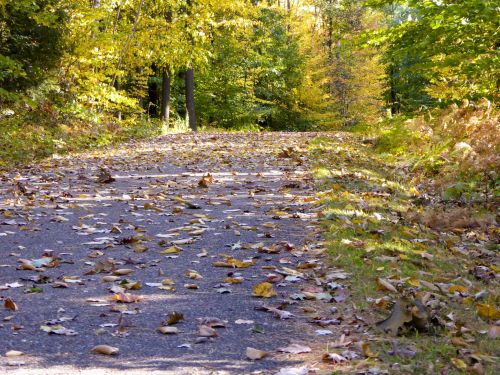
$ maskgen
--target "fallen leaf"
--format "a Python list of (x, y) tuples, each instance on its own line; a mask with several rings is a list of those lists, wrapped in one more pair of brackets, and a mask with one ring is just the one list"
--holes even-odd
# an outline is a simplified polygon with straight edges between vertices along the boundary
[(378, 355), (378, 353), (375, 353), (371, 350), (370, 345), (370, 344), (364, 341), (362, 341), (358, 343), (359, 347), (360, 347), (363, 354), (366, 358), (376, 358)]
[(126, 303), (134, 303), (140, 301), (141, 298), (138, 296), (133, 295), (129, 293), (124, 293), (120, 292), (113, 295), (112, 300), (117, 302)]
[(186, 278), (187, 277), (191, 279), (198, 280), (203, 279), (203, 275), (202, 277), (197, 271), (193, 270), (189, 270), (186, 274)]
[(468, 289), (466, 287), (459, 285), (453, 285), (449, 287), (448, 290), (449, 293), (454, 293), (458, 292), (459, 293), (467, 293)]
[(25, 353), (21, 351), (11, 350), (9, 352), (8, 350), (5, 354), (6, 357), (15, 357), (25, 355)]
[(488, 320), (499, 320), (500, 318), (500, 309), (495, 306), (487, 304), (477, 304), (476, 307), (477, 312), (479, 316)]
[(467, 369), (467, 365), (462, 359), (456, 358), (452, 358), (451, 361), (454, 367), (455, 367), (460, 370), (464, 370)]
[(53, 334), (65, 336), (75, 336), (79, 334), (75, 331), (70, 329), (68, 329), (61, 325), (55, 325), (51, 326), (47, 325), (43, 325), (39, 327), (41, 330), (50, 334)]
[(214, 328), (211, 327), (206, 325), (202, 325), (198, 327), (198, 336), (203, 337), (217, 337), (218, 335)]
[(272, 284), (267, 282), (263, 282), (254, 286), (252, 290), (253, 290), (253, 294), (255, 297), (270, 298), (277, 295), (276, 291), (273, 288)]
[(18, 306), (17, 305), (11, 298), (7, 297), (4, 301), (4, 308), (9, 310), (16, 311), (18, 310)]
[(112, 272), (112, 274), (116, 276), (124, 276), (130, 274), (134, 272), (132, 269), (119, 269)]
[(236, 284), (241, 283), (242, 283), (244, 279), (241, 277), (229, 277), (224, 279), (224, 283)]
[(179, 332), (178, 328), (169, 326), (162, 326), (157, 329), (158, 331), (159, 332), (163, 334), (176, 334)]
[(172, 246), (168, 248), (161, 251), (160, 250), (160, 254), (173, 254), (181, 252), (183, 250), (180, 247), (176, 246)]
[(291, 318), (295, 316), (291, 313), (285, 310), (280, 309), (266, 306), (263, 306), (263, 307), (266, 311), (271, 312), (277, 316), (275, 317), (277, 317), (283, 320)]
[(91, 352), (95, 354), (106, 355), (117, 355), (119, 352), (119, 348), (107, 345), (96, 345), (98, 346), (94, 346), (91, 350)]
[(176, 324), (181, 321), (184, 320), (184, 317), (182, 313), (176, 312), (175, 311), (170, 313), (169, 313), (167, 317), (167, 325), (172, 325)]
[(259, 350), (251, 347), (247, 347), (245, 352), (248, 359), (253, 360), (259, 360), (264, 358), (269, 355), (269, 353), (265, 351)]
[(199, 180), (198, 185), (203, 188), (207, 188), (214, 182), (213, 177), (209, 172), (208, 174), (204, 176)]
[(387, 280), (383, 278), (378, 278), (376, 279), (377, 285), (379, 290), (391, 291), (392, 292), (397, 293), (397, 289)]

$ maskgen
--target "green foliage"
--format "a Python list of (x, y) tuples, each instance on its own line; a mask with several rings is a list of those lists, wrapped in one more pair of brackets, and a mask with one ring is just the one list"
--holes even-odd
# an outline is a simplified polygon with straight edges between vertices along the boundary
[(136, 118), (128, 121), (114, 122), (93, 122), (88, 119), (82, 120), (74, 116), (73, 110), (70, 115), (59, 110), (48, 101), (43, 101), (29, 111), (25, 111), (22, 107), (13, 107), (14, 109), (0, 113), (0, 124), (1, 128), (0, 135), (0, 169), (11, 168), (19, 164), (24, 164), (56, 154), (62, 154), (90, 148), (104, 147), (110, 144), (127, 140), (159, 135), (161, 128), (155, 123)]
[[(403, 2), (396, 0), (369, 0), (367, 4), (385, 9), (388, 15), (388, 28), (379, 40), (386, 43), (388, 58), (395, 69), (395, 89), (401, 98), (394, 96), (392, 102), (401, 103), (400, 99), (415, 100), (408, 93), (416, 83), (417, 92), (425, 91), (432, 97), (444, 102), (459, 101), (465, 98), (477, 99), (483, 97), (495, 99), (497, 94), (500, 70), (500, 60), (498, 49), (500, 26), (497, 0), (473, 0), (469, 1), (455, 0), (427, 0), (423, 1), (411, 0)], [(407, 86), (397, 91), (397, 86), (401, 86), (407, 80)], [(423, 104), (428, 101), (423, 94), (420, 100)], [(409, 5), (403, 13), (401, 3)], [(409, 109), (413, 109), (415, 105), (410, 103)], [(401, 73), (405, 78), (396, 77)]]
[(8, 0), (0, 5), (0, 104), (4, 101), (12, 101), (17, 98), (28, 88), (35, 86), (41, 83), (51, 69), (55, 67), (63, 51), (62, 36), (64, 29), (65, 14), (59, 0), (47, 0), (35, 2), (26, 0)]

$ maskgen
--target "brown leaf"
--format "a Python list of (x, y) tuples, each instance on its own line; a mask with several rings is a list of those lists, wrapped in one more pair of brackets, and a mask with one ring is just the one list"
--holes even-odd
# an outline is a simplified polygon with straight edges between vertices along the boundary
[(209, 172), (206, 176), (204, 176), (199, 180), (198, 185), (203, 188), (207, 188), (214, 182), (213, 177)]
[(167, 319), (167, 325), (173, 325), (185, 319), (182, 313), (176, 312), (175, 312), (176, 311), (169, 313)]
[(378, 278), (376, 279), (377, 285), (379, 290), (391, 291), (392, 292), (397, 293), (397, 289), (387, 280), (383, 278)]
[(4, 301), (4, 308), (9, 310), (16, 311), (18, 310), (18, 306), (17, 305), (11, 298), (7, 297)]
[(119, 352), (119, 348), (107, 345), (96, 345), (98, 346), (94, 346), (91, 350), (91, 352), (95, 354), (106, 355), (117, 355)]
[(246, 355), (248, 359), (253, 360), (259, 360), (264, 358), (269, 355), (269, 353), (264, 351), (249, 347), (247, 347), (246, 350)]

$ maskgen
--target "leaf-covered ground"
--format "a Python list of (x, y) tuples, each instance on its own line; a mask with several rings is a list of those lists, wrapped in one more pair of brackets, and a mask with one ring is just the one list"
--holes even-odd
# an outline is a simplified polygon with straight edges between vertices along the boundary
[(498, 200), (491, 191), (485, 190), (478, 202), (468, 203), (462, 200), (445, 200), (434, 188), (433, 181), (411, 172), (407, 163), (387, 163), (374, 151), (372, 139), (363, 140), (351, 134), (339, 134), (332, 138), (317, 138), (312, 145), (316, 172), (322, 191), (319, 195), (332, 265), (348, 270), (352, 275), (349, 281), (356, 313), (364, 317), (369, 327), (361, 336), (364, 359), (353, 362), (354, 367), (365, 366), (378, 369), (379, 373), (450, 374), (498, 374), (500, 318), (498, 277), (500, 269), (498, 250), (499, 233), (497, 219)]
[(8, 373), (70, 373), (74, 371), (112, 373), (127, 370), (131, 373), (152, 372), (183, 374), (241, 374), (245, 373), (274, 374), (286, 368), (295, 368), (286, 373), (304, 374), (313, 366), (329, 371), (328, 364), (315, 366), (341, 322), (334, 299), (344, 299), (344, 292), (339, 286), (345, 277), (344, 272), (326, 271), (327, 260), (312, 204), (315, 199), (309, 159), (309, 142), (316, 134), (255, 133), (251, 134), (220, 134), (174, 135), (126, 145), (110, 150), (51, 159), (37, 165), (3, 174), (0, 187), (0, 294), (2, 298), (0, 309), (0, 367)]
[(0, 182), (0, 336), (0, 367), (7, 373), (29, 374), (84, 373), (261, 374), (300, 375), (339, 372), (361, 374), (495, 372), (498, 309), (497, 254), (493, 244), (497, 232), (494, 219), (487, 211), (459, 224), (449, 225), (449, 209), (409, 184), (410, 175), (380, 162), (371, 151), (371, 146), (348, 134), (279, 133), (173, 135), (125, 145), (109, 150), (57, 158), (4, 174)]

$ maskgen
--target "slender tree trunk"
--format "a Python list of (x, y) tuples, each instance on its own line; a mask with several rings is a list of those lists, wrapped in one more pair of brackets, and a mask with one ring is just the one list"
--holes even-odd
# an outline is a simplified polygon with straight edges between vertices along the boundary
[(197, 131), (196, 118), (195, 108), (194, 89), (194, 68), (189, 68), (186, 70), (185, 81), (186, 107), (188, 116), (189, 126), (192, 131)]
[(162, 82), (161, 117), (161, 118), (166, 127), (168, 128), (169, 124), (170, 102), (171, 90), (171, 74), (169, 66), (163, 70)]
[[(170, 102), (171, 94), (171, 73), (170, 66), (167, 64), (162, 73), (162, 85), (161, 106), (161, 110), (160, 117), (163, 122), (164, 126), (169, 127)], [(172, 11), (168, 11), (166, 16), (166, 20), (169, 25), (172, 21)]]
[(100, 6), (100, 0), (93, 0), (93, 8), (99, 8)]
[[(188, 117), (189, 127), (192, 131), (197, 131), (196, 118), (195, 104), (194, 93), (194, 68), (191, 66), (186, 69), (185, 80), (185, 85), (186, 107)], [(192, 0), (187, 0), (186, 4), (188, 9), (186, 9), (188, 17), (190, 18), (193, 16), (192, 5)], [(194, 40), (193, 35), (189, 35), (190, 42), (192, 47), (194, 48)]]

